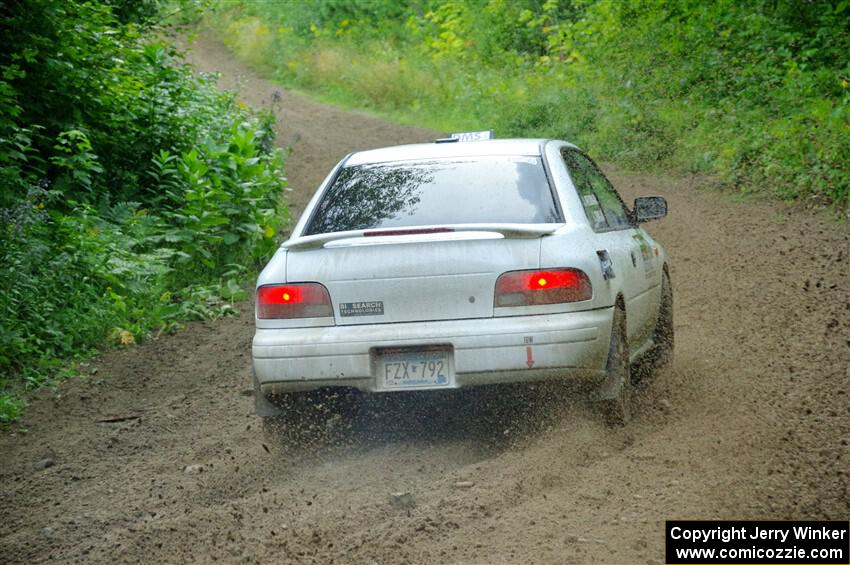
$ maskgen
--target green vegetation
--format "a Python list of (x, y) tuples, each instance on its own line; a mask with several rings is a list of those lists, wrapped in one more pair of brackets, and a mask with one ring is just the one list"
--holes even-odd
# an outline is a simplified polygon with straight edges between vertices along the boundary
[(661, 168), (710, 173), (742, 191), (756, 191), (832, 204), (846, 209), (850, 193), (850, 1), (719, 0), (314, 0), (310, 2), (282, 2), (275, 0), (221, 1), (206, 20), (238, 55), (285, 84), (346, 104), (366, 107), (445, 130), (495, 128), (500, 136), (551, 136), (575, 141), (595, 155), (633, 168)]
[(0, 242), (0, 423), (18, 418), (29, 392), (73, 371), (71, 361), (83, 358), (105, 343), (129, 346), (154, 332), (175, 330), (182, 320), (223, 316), (233, 312), (232, 301), (246, 296), (243, 287), (261, 261), (276, 247), (276, 235), (286, 213), (280, 199), (283, 186), (281, 154), (273, 148), (270, 115), (257, 115), (240, 106), (231, 95), (218, 91), (209, 77), (195, 77), (151, 20), (159, 14), (157, 1), (14, 0), (0, 7)]

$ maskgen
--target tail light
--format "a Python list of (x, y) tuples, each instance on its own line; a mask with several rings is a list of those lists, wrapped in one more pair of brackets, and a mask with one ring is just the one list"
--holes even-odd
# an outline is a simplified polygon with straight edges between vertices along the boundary
[(323, 285), (316, 283), (296, 283), (298, 284), (274, 285), (265, 285), (257, 288), (257, 316), (261, 319), (276, 319), (322, 317), (333, 316), (333, 311), (328, 291)]
[(504, 307), (528, 306), (575, 302), (592, 299), (592, 286), (587, 276), (583, 271), (576, 269), (555, 269), (551, 270), (516, 271), (504, 273), (497, 279), (495, 293), (495, 307)]

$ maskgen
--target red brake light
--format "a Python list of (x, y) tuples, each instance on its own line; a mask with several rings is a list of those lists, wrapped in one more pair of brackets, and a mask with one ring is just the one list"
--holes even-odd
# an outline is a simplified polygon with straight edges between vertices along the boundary
[(495, 293), (495, 307), (503, 307), (541, 305), (584, 301), (592, 298), (592, 286), (587, 276), (583, 271), (576, 269), (555, 269), (542, 271), (517, 271), (504, 273), (497, 279)]
[(261, 319), (275, 319), (321, 317), (334, 316), (329, 295), (327, 290), (323, 285), (316, 283), (296, 283), (298, 284), (274, 285), (265, 285), (257, 288), (257, 316)]

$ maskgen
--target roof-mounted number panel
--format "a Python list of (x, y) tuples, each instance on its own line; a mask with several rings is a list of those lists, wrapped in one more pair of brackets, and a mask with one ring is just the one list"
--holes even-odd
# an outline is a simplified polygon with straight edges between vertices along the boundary
[(438, 143), (462, 142), (477, 141), (481, 141), (494, 139), (494, 130), (485, 130), (483, 131), (450, 133), (448, 137), (435, 140)]

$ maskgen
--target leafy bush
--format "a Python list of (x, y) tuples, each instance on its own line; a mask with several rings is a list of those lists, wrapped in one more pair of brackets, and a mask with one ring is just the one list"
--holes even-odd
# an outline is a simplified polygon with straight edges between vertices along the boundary
[(596, 155), (636, 168), (662, 167), (716, 174), (742, 190), (772, 193), (783, 198), (806, 198), (847, 208), (850, 193), (850, 3), (819, 0), (804, 2), (701, 0), (321, 0), (299, 4), (263, 0), (227, 1), (206, 18), (237, 54), (286, 83), (348, 105), (364, 106), (446, 130), (495, 128), (500, 135), (555, 136), (573, 140)]
[(273, 148), (271, 114), (253, 114), (230, 95), (216, 90), (212, 77), (197, 77), (155, 28), (132, 22), (149, 11), (135, 12), (122, 2), (36, 0), (0, 7), (0, 29), (5, 40), (0, 51), (0, 264), (0, 422), (18, 417), (26, 394), (57, 377), (70, 360), (88, 355), (105, 342), (129, 346), (154, 331), (173, 331), (184, 319), (211, 318), (233, 313), (232, 302), (245, 297), (244, 283), (276, 246), (276, 234), (285, 220), (281, 153)]

